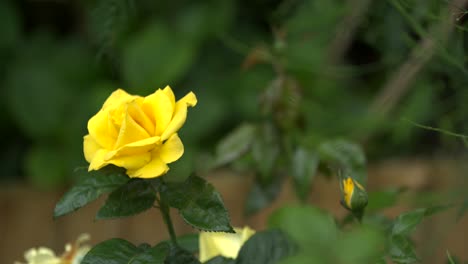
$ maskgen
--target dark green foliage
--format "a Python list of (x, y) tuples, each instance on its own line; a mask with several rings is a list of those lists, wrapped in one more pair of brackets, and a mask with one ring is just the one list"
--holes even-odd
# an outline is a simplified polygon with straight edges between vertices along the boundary
[(137, 247), (126, 240), (116, 238), (116, 239), (107, 240), (96, 245), (88, 252), (82, 261), (83, 264), (164, 264), (177, 264), (181, 263), (192, 264), (201, 263), (192, 254), (176, 245), (174, 245), (168, 242), (163, 242), (153, 247), (147, 246), (141, 246)]
[(211, 231), (234, 232), (234, 231), (230, 225), (230, 219), (227, 211), (224, 206), (221, 196), (213, 187), (213, 186), (198, 176), (190, 176), (185, 182), (179, 183), (163, 183), (160, 187), (160, 191), (161, 199), (171, 207), (178, 209), (181, 215), (186, 222), (195, 228), (202, 230)]
[(257, 263), (272, 264), (279, 263), (279, 261), (291, 255), (295, 252), (295, 246), (288, 238), (285, 234), (277, 230), (267, 230), (269, 231), (259, 232), (252, 236), (242, 247), (239, 252), (236, 262), (238, 264), (253, 264)]
[(129, 179), (123, 170), (112, 167), (106, 168), (97, 171), (87, 172), (87, 168), (83, 168), (77, 169), (77, 173), (82, 173), (82, 180), (70, 189), (57, 203), (54, 212), (54, 217), (59, 217), (75, 211), (89, 203), (95, 200), (100, 196), (105, 193), (111, 192), (126, 184)]
[(109, 195), (105, 203), (97, 213), (96, 218), (99, 219), (104, 219), (124, 217), (131, 216), (147, 210), (153, 207), (156, 198), (156, 194), (150, 182), (142, 179), (133, 179), (128, 182), (111, 193)]
[(136, 246), (125, 240), (117, 238), (115, 238), (100, 243), (93, 247), (86, 255), (82, 261), (83, 264), (124, 264), (130, 263), (131, 259), (136, 255), (142, 252), (142, 250), (136, 247)]

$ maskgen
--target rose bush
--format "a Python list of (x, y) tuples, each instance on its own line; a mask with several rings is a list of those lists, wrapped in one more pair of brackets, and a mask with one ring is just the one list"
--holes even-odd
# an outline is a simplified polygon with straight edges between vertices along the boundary
[(84, 137), (84, 153), (86, 160), (90, 163), (89, 170), (97, 170), (110, 164), (125, 168), (129, 177), (150, 178), (161, 176), (169, 170), (167, 164), (178, 160), (184, 152), (184, 147), (177, 133), (186, 120), (187, 108), (195, 106), (198, 102), (195, 94), (191, 92), (176, 102), (172, 88), (168, 86), (163, 89), (159, 89), (149, 96), (144, 97), (131, 95), (120, 89), (114, 91), (105, 102), (100, 111), (89, 120), (88, 125), (89, 134)]

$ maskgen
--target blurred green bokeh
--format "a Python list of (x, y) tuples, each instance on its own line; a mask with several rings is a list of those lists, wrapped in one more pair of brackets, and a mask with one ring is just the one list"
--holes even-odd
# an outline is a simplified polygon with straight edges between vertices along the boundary
[[(439, 134), (417, 128), (401, 118), (462, 133), (467, 131), (468, 98), (466, 61), (467, 35), (463, 17), (456, 14), (452, 17), (454, 30), (447, 40), (438, 42), (433, 56), (386, 116), (369, 114), (369, 109), (395, 71), (410, 57), (411, 50), (446, 18), (443, 14), (450, 5), (445, 1), (351, 1), (329, 0), (179, 1), (121, 0), (55, 1), (2, 0), (0, 4), (0, 16), (3, 20), (0, 26), (0, 86), (0, 114), (1, 128), (0, 176), (4, 181), (26, 178), (37, 186), (45, 188), (57, 187), (69, 181), (72, 168), (86, 164), (82, 155), (82, 138), (86, 133), (86, 122), (100, 107), (105, 98), (116, 88), (123, 88), (131, 93), (146, 95), (169, 84), (179, 97), (190, 90), (196, 93), (200, 103), (189, 114), (188, 121), (180, 133), (186, 148), (186, 168), (174, 168), (174, 172), (189, 170), (203, 153), (213, 152), (218, 141), (242, 122), (258, 122), (270, 117), (282, 119), (278, 123), (291, 136), (301, 131), (300, 142), (306, 145), (316, 145), (327, 139), (344, 136), (363, 143), (370, 160), (399, 155), (430, 155), (443, 149), (450, 153), (462, 151), (460, 142), (446, 140)], [(341, 53), (332, 49), (341, 29), (352, 31), (352, 37)], [(279, 79), (285, 88), (277, 101), (270, 98)], [(330, 53), (340, 55), (339, 62), (330, 62)], [(354, 11), (361, 16), (344, 24)], [(354, 4), (363, 4), (363, 11), (359, 11)], [(268, 106), (268, 99), (276, 102)]]

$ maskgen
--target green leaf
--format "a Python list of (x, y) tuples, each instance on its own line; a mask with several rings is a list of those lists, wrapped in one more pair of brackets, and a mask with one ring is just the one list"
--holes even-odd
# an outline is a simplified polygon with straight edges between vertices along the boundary
[[(198, 233), (196, 234), (190, 234), (179, 236), (177, 238), (177, 242), (178, 246), (187, 251), (193, 253), (198, 253), (199, 249), (199, 235)], [(170, 239), (163, 242), (170, 243), (171, 243)]]
[(224, 138), (220, 141), (216, 148), (216, 165), (221, 166), (231, 162), (238, 158), (242, 155), (246, 153), (249, 149), (254, 139), (256, 129), (254, 125), (250, 124), (243, 124), (231, 132)]
[(296, 246), (288, 240), (287, 236), (278, 230), (269, 230), (267, 231), (259, 232), (252, 236), (242, 247), (239, 252), (236, 262), (238, 264), (256, 264), (260, 263), (265, 264), (273, 264), (288, 256), (292, 255), (295, 251)]
[(309, 206), (286, 206), (274, 212), (270, 216), (268, 221), (269, 227), (278, 228), (284, 231), (294, 241), (301, 247), (316, 250), (331, 248), (337, 238), (338, 232), (335, 222), (332, 216), (325, 213), (316, 208)]
[(95, 246), (86, 254), (81, 263), (82, 264), (128, 264), (134, 256), (138, 254), (141, 250), (131, 243), (125, 240), (117, 238), (114, 238), (100, 243)]
[(177, 237), (177, 242), (180, 247), (189, 252), (194, 253), (198, 252), (199, 250), (199, 234), (189, 234), (185, 235)]
[(128, 263), (129, 264), (161, 264), (165, 263), (165, 260), (170, 250), (168, 242), (164, 242), (159, 244), (154, 247), (147, 248), (141, 253), (134, 256)]
[(141, 179), (133, 179), (131, 180), (114, 191), (109, 195), (104, 205), (101, 207), (96, 216), (97, 219), (105, 219), (132, 216), (150, 209), (153, 205), (156, 198), (156, 194), (149, 181)]
[(257, 179), (258, 177), (261, 181), (263, 185), (271, 181), (275, 178), (274, 171), (275, 167), (278, 163), (278, 159), (280, 156), (280, 145), (277, 143), (281, 140), (275, 127), (270, 123), (266, 123), (260, 127), (257, 131), (252, 147), (252, 157), (254, 158), (256, 169), (258, 173)]
[(418, 209), (408, 212), (402, 214), (397, 217), (393, 224), (391, 231), (389, 253), (392, 259), (396, 263), (413, 263), (419, 261), (414, 251), (414, 247), (411, 242), (408, 236), (424, 218), (445, 210), (452, 207), (452, 205), (445, 205), (443, 206), (435, 206), (427, 208), (422, 208)]
[(414, 247), (410, 241), (408, 237), (401, 235), (394, 235), (391, 237), (389, 253), (391, 257), (394, 262), (399, 264), (402, 263), (414, 263), (419, 261), (414, 251)]
[(221, 256), (217, 256), (211, 259), (204, 263), (207, 264), (236, 264), (236, 260), (234, 259), (228, 258)]
[(126, 183), (129, 179), (123, 170), (112, 167), (107, 167), (97, 171), (92, 171), (88, 173), (86, 169), (81, 169), (76, 172), (85, 174), (84, 180), (78, 183), (69, 190), (58, 202), (54, 210), (54, 218), (56, 218), (70, 213), (76, 210), (95, 200), (100, 196), (105, 193), (111, 192)]
[(170, 252), (164, 263), (167, 264), (182, 264), (180, 263), (189, 264), (200, 264), (200, 261), (191, 253), (187, 251), (176, 245), (171, 244), (170, 247)]
[(283, 264), (319, 264), (326, 263), (328, 264), (329, 262), (323, 260), (325, 259), (318, 254), (312, 254), (309, 252), (301, 252), (297, 254), (295, 254), (282, 260), (278, 263)]
[(221, 196), (214, 188), (213, 186), (200, 177), (192, 175), (185, 182), (179, 183), (163, 183), (160, 188), (161, 199), (170, 206), (178, 209), (184, 220), (190, 225), (198, 229), (208, 231), (213, 231), (234, 232), (233, 228), (231, 227), (228, 213), (224, 206)]
[(383, 253), (382, 250), (385, 246), (385, 242), (383, 234), (374, 229), (365, 226), (353, 230), (347, 233), (338, 240), (334, 247), (335, 253), (334, 255), (341, 259), (341, 263), (352, 264), (371, 263), (375, 263)]
[(178, 35), (163, 24), (158, 22), (154, 22), (146, 27), (143, 31), (139, 32), (129, 40), (123, 50), (123, 74), (130, 87), (138, 88), (140, 93), (145, 91), (149, 92), (154, 91), (155, 87), (162, 87), (166, 86), (168, 81), (175, 82), (184, 75), (192, 63), (195, 55), (196, 47), (195, 43), (183, 35)]
[(448, 250), (446, 251), (447, 257), (449, 264), (457, 264), (458, 262), (454, 260), (454, 259), (451, 255)]
[(404, 213), (398, 216), (393, 225), (392, 231), (392, 235), (409, 235), (415, 228), (424, 218), (436, 213), (443, 211), (451, 207), (452, 206), (433, 206), (433, 207), (417, 209), (409, 212)]
[(321, 144), (318, 149), (321, 160), (322, 160), (332, 166), (338, 166), (343, 169), (344, 169), (345, 175), (351, 177), (359, 182), (363, 186), (365, 187), (367, 183), (366, 160), (364, 153), (361, 147), (357, 144), (341, 139), (337, 139), (339, 140), (328, 141)]
[(291, 171), (296, 193), (301, 200), (306, 200), (311, 186), (312, 181), (316, 173), (318, 167), (319, 161), (318, 155), (313, 151), (307, 149), (303, 147), (298, 147), (294, 153), (293, 158), (291, 162)]

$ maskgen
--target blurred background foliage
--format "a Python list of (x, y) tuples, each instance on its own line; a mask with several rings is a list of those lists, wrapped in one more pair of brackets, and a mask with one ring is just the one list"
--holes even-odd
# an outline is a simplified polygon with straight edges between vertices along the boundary
[[(121, 87), (132, 93), (144, 95), (170, 84), (179, 97), (191, 89), (196, 93), (200, 103), (190, 114), (189, 120), (181, 132), (186, 148), (185, 161), (173, 168), (173, 174), (183, 174), (198, 163), (206, 167), (224, 165), (249, 152), (237, 165), (253, 167), (261, 174), (269, 175), (277, 164), (296, 167), (294, 162), (318, 160), (302, 169), (316, 171), (321, 146), (328, 141), (343, 137), (361, 144), (371, 162), (390, 156), (406, 156), (462, 153), (464, 147), (458, 141), (448, 140), (439, 134), (416, 127), (402, 118), (426, 125), (462, 132), (467, 131), (467, 100), (466, 39), (464, 1), (424, 0), (399, 0), (377, 1), (363, 0), (303, 1), (299, 0), (209, 1), (90, 0), (86, 1), (45, 0), (5, 0), (0, 3), (0, 12), (3, 22), (0, 26), (1, 86), (0, 120), (2, 124), (0, 162), (2, 180), (9, 181), (24, 178), (42, 188), (53, 188), (69, 182), (72, 168), (85, 164), (82, 154), (82, 137), (86, 132), (86, 122), (100, 107), (102, 102), (114, 89)], [(414, 57), (422, 64), (408, 83), (400, 85), (391, 84), (405, 64)], [(427, 39), (433, 39), (435, 44), (428, 49), (419, 47)], [(216, 161), (209, 164), (194, 162), (201, 159)], [(424, 54), (414, 56), (415, 50)]]

